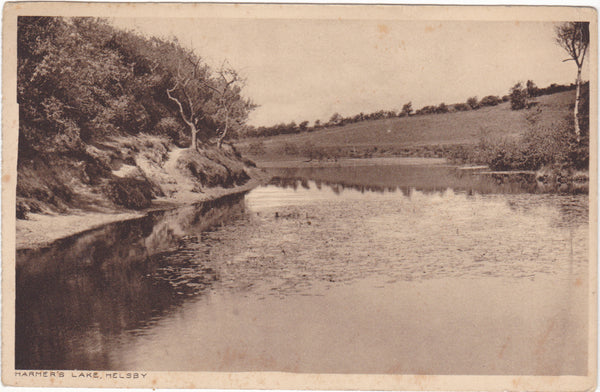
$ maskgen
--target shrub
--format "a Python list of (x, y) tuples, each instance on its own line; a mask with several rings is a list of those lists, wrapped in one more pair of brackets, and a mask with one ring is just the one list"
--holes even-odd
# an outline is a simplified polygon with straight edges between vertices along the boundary
[(485, 97), (480, 101), (480, 105), (483, 106), (494, 106), (498, 105), (501, 101), (501, 99), (497, 96), (490, 95)]
[(528, 80), (526, 84), (526, 90), (529, 97), (536, 97), (538, 94), (539, 90), (538, 88), (532, 80)]
[(302, 154), (310, 160), (322, 160), (324, 159), (328, 156), (323, 148), (316, 147), (311, 141), (307, 142), (302, 150)]
[(466, 103), (472, 108), (470, 109), (478, 109), (479, 107), (478, 98), (475, 96), (473, 97), (468, 98)]
[(260, 140), (257, 140), (250, 143), (249, 146), (248, 150), (250, 154), (255, 155), (261, 155), (265, 154), (266, 150), (265, 146), (264, 141)]
[(110, 180), (102, 190), (109, 200), (118, 205), (132, 209), (141, 209), (149, 207), (151, 205), (152, 193), (152, 186), (148, 181), (134, 178), (115, 178)]
[(445, 103), (441, 103), (436, 109), (435, 111), (438, 113), (447, 113), (449, 110), (446, 104)]
[(173, 117), (166, 117), (160, 119), (157, 123), (154, 128), (154, 132), (157, 134), (164, 135), (172, 138), (176, 138), (179, 133), (183, 131), (183, 126)]
[(454, 104), (454, 109), (457, 111), (467, 111), (471, 109), (472, 108), (468, 105), (464, 103)]
[(528, 97), (527, 90), (523, 88), (521, 83), (519, 82), (512, 87), (510, 91), (510, 95), (511, 109), (514, 110), (520, 110), (526, 108), (528, 103)]
[(418, 110), (417, 110), (416, 114), (422, 115), (423, 114), (431, 114), (436, 112), (437, 108), (434, 106), (426, 106), (422, 108)]

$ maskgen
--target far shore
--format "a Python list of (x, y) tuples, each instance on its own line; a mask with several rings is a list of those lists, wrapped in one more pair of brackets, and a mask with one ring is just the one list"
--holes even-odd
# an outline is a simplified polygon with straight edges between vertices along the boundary
[(308, 160), (304, 158), (291, 159), (287, 158), (280, 160), (267, 160), (261, 161), (257, 156), (254, 160), (259, 168), (293, 168), (316, 167), (341, 167), (385, 165), (441, 165), (449, 163), (445, 158), (400, 157), (383, 157), (361, 158), (340, 158), (336, 160), (331, 159), (323, 160)]
[(193, 193), (178, 195), (172, 198), (165, 197), (156, 199), (150, 208), (141, 211), (127, 210), (119, 210), (104, 212), (94, 212), (82, 210), (73, 210), (66, 214), (29, 214), (28, 220), (16, 220), (16, 249), (27, 249), (43, 247), (57, 240), (100, 227), (108, 224), (142, 217), (152, 211), (173, 209), (181, 206), (213, 200), (229, 195), (246, 192), (262, 184), (268, 179), (267, 174), (262, 177), (251, 179), (242, 185), (231, 188), (224, 188), (218, 187), (206, 189), (203, 193)]

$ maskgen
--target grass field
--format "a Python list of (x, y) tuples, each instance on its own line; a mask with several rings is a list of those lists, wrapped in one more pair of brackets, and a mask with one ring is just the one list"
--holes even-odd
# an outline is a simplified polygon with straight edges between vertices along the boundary
[(483, 137), (498, 138), (517, 138), (530, 126), (530, 120), (535, 117), (538, 126), (549, 127), (562, 121), (570, 112), (569, 106), (574, 102), (574, 90), (535, 98), (537, 104), (526, 110), (512, 111), (508, 102), (492, 107), (485, 107), (472, 111), (425, 115), (361, 122), (338, 127), (331, 127), (312, 132), (263, 138), (244, 139), (237, 142), (236, 147), (245, 155), (256, 161), (273, 161), (287, 159), (291, 156), (317, 158), (309, 156), (308, 151), (311, 147), (325, 152), (322, 156), (329, 157), (408, 156), (444, 156), (444, 151), (453, 146), (475, 144)]

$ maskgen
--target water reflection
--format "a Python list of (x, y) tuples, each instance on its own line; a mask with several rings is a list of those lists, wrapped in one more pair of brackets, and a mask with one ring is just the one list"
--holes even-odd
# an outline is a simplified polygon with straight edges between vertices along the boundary
[(33, 250), (22, 250), (17, 253), (16, 288), (16, 336), (15, 363), (17, 369), (110, 369), (110, 353), (123, 331), (140, 332), (181, 304), (187, 296), (202, 294), (218, 277), (214, 270), (188, 257), (172, 257), (188, 241), (198, 241), (202, 234), (244, 215), (243, 194), (201, 204), (164, 212), (157, 212), (143, 218), (109, 225), (105, 227), (59, 241), (49, 247)]
[(274, 175), (272, 184), (295, 189), (299, 186), (305, 187), (307, 180), (316, 181), (318, 188), (323, 184), (330, 186), (337, 195), (347, 188), (354, 189), (364, 193), (366, 191), (382, 193), (386, 192), (401, 191), (404, 195), (408, 194), (412, 188), (425, 192), (439, 192), (448, 189), (470, 193), (488, 194), (493, 193), (541, 193), (545, 191), (539, 187), (531, 176), (525, 174), (513, 176), (487, 175), (474, 173), (451, 166), (435, 165), (412, 166), (400, 165), (394, 165), (376, 166), (329, 167), (289, 168), (273, 168), (268, 171)]
[[(393, 186), (367, 185), (340, 183), (341, 182), (324, 181), (318, 179), (310, 182), (313, 182), (318, 190), (322, 190), (323, 185), (327, 186), (330, 189), (337, 195), (340, 195), (344, 190), (349, 189), (356, 190), (363, 194), (366, 192), (370, 192), (379, 193), (400, 191), (405, 196), (409, 195), (411, 187), (405, 186)], [(270, 184), (282, 188), (296, 190), (300, 188), (308, 190), (310, 187), (308, 179), (295, 177), (282, 177), (276, 176), (271, 179)]]

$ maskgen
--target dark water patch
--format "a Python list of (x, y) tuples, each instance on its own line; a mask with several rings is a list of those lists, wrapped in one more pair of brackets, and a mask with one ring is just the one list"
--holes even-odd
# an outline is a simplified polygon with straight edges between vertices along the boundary
[[(406, 195), (413, 189), (425, 192), (438, 192), (450, 189), (461, 192), (484, 194), (505, 193), (543, 193), (549, 190), (538, 186), (534, 178), (530, 176), (493, 176), (466, 171), (453, 166), (431, 165), (392, 165), (378, 166), (365, 166), (290, 168), (270, 168), (269, 171), (274, 177), (272, 184), (291, 187), (305, 186), (306, 181), (310, 179), (319, 184), (329, 185), (336, 192), (340, 192), (347, 188), (373, 192), (400, 191)], [(300, 181), (294, 185), (294, 180)]]
[(125, 331), (142, 330), (178, 306), (189, 297), (203, 294), (218, 278), (214, 270), (182, 252), (177, 252), (190, 242), (201, 242), (203, 234), (245, 214), (242, 194), (175, 210), (156, 212), (142, 218), (110, 224), (101, 228), (60, 240), (45, 248), (18, 251), (16, 259), (16, 334), (15, 365), (17, 369), (110, 369), (110, 350)]

